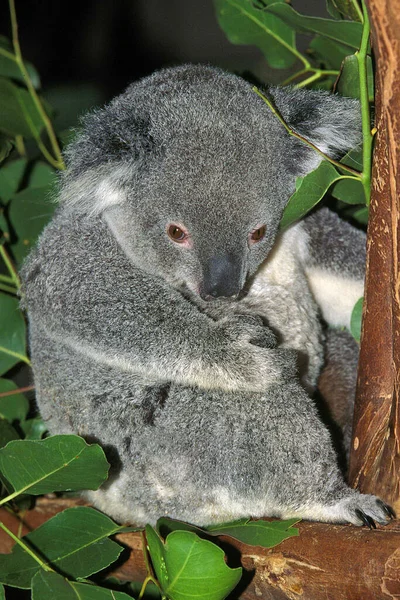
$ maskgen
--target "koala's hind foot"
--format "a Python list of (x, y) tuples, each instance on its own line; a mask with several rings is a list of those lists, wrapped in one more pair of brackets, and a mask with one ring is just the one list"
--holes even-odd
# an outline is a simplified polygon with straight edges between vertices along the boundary
[(359, 526), (366, 525), (371, 529), (376, 527), (376, 522), (382, 525), (386, 525), (391, 520), (396, 518), (396, 515), (392, 508), (377, 497), (373, 495), (365, 495), (353, 490), (349, 490), (350, 494), (343, 498), (333, 505), (314, 505), (310, 510), (310, 515), (307, 510), (305, 515), (303, 512), (303, 518), (328, 522), (347, 522)]

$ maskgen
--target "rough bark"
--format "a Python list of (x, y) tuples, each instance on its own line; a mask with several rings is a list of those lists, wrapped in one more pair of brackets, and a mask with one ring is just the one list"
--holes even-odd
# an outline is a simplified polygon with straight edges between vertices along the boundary
[(377, 130), (373, 169), (372, 193), (367, 243), (367, 266), (363, 324), (358, 375), (358, 387), (355, 410), (352, 449), (350, 464), (350, 481), (363, 492), (375, 493), (385, 499), (400, 515), (400, 421), (399, 404), (400, 326), (399, 216), (400, 208), (399, 196), (400, 190), (400, 0), (368, 0), (368, 7), (371, 19), (372, 45), (376, 62), (376, 126)]
[[(285, 599), (294, 600), (380, 600), (400, 598), (400, 521), (394, 521), (384, 528), (378, 526), (377, 531), (346, 525), (333, 525), (318, 523), (302, 522), (298, 524), (300, 535), (289, 539), (272, 549), (249, 546), (225, 537), (218, 538), (232, 567), (242, 564), (245, 570), (242, 581), (231, 597), (246, 600), (281, 600)], [(129, 559), (111, 573), (123, 581), (143, 581), (146, 575), (146, 569), (143, 558), (141, 533), (126, 533), (116, 536), (117, 540), (130, 551)], [(69, 499), (56, 499), (40, 498), (35, 509), (27, 512), (24, 517), (23, 535), (34, 529), (58, 512), (82, 502)], [(0, 520), (16, 534), (19, 526), (19, 520), (4, 509), (0, 509)], [(0, 553), (10, 552), (13, 542), (5, 533), (0, 531)]]

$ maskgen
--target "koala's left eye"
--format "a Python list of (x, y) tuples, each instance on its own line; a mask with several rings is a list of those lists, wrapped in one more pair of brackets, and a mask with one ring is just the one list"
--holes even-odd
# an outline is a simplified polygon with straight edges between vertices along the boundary
[(265, 237), (266, 231), (266, 227), (267, 226), (263, 225), (256, 229), (251, 232), (250, 237), (250, 243), (253, 244), (259, 242)]
[(190, 237), (188, 231), (181, 226), (176, 224), (172, 223), (167, 226), (167, 234), (170, 239), (174, 242), (180, 244), (188, 245), (190, 242)]

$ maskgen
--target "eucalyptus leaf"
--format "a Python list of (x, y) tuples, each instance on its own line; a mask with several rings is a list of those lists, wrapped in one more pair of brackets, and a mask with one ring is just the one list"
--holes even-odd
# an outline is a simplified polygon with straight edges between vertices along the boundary
[(9, 155), (11, 151), (13, 148), (13, 141), (9, 139), (6, 135), (0, 133), (0, 163), (4, 161)]
[[(25, 80), (20, 70), (10, 41), (4, 36), (0, 36), (0, 76), (11, 78), (23, 83), (25, 83)], [(27, 61), (24, 60), (24, 65), (28, 72), (31, 81), (35, 89), (40, 88), (40, 79), (38, 73), (33, 65)]]
[(311, 54), (316, 61), (322, 64), (327, 68), (332, 69), (339, 70), (343, 61), (348, 55), (350, 50), (349, 47), (325, 37), (319, 36), (315, 36), (310, 43), (309, 47)]
[(49, 190), (51, 190), (55, 183), (56, 179), (56, 172), (54, 168), (46, 162), (40, 161), (36, 161), (34, 164), (32, 169), (29, 174), (28, 184), (27, 184), (29, 188), (46, 188)]
[(367, 206), (360, 208), (354, 210), (352, 206), (352, 210), (346, 211), (347, 215), (356, 221), (361, 225), (366, 226), (368, 223), (369, 214), (369, 210)]
[(343, 177), (335, 183), (330, 190), (330, 194), (337, 199), (348, 204), (366, 204), (365, 194), (363, 186), (360, 180), (353, 177)]
[(282, 521), (266, 521), (261, 519), (252, 521), (248, 518), (243, 518), (237, 521), (213, 525), (202, 529), (188, 524), (163, 517), (157, 521), (157, 530), (164, 536), (173, 531), (179, 530), (192, 531), (201, 537), (208, 536), (216, 536), (225, 535), (236, 539), (246, 544), (268, 548), (272, 547), (280, 543), (287, 538), (300, 535), (297, 529), (291, 527), (300, 520), (294, 519)]
[(338, 42), (355, 49), (359, 49), (361, 40), (362, 31), (362, 27), (361, 23), (348, 21), (339, 21), (322, 18), (305, 16), (297, 12), (287, 3), (272, 3), (265, 8), (266, 12), (273, 14), (281, 19), (287, 25), (302, 33), (314, 33)]
[(335, 4), (335, 0), (326, 0), (326, 7), (328, 12), (334, 19), (338, 20), (343, 18), (340, 12), (337, 8)]
[[(218, 22), (231, 43), (255, 45), (262, 51), (269, 65), (273, 68), (288, 68), (296, 62), (295, 35), (292, 27), (286, 24), (272, 14), (265, 12), (264, 8), (259, 8), (250, 0), (214, 0)], [(265, 4), (270, 4), (272, 0), (267, 0)]]
[(363, 297), (361, 297), (356, 303), (354, 307), (351, 315), (350, 326), (351, 333), (356, 341), (359, 343), (361, 336), (361, 327), (363, 307)]
[(18, 135), (29, 138), (39, 135), (43, 125), (42, 118), (28, 91), (15, 85), (8, 79), (0, 77), (0, 104), (2, 108), (0, 115), (0, 131), (14, 137)]
[(302, 178), (300, 184), (295, 192), (289, 200), (284, 210), (280, 225), (281, 229), (287, 228), (288, 226), (304, 217), (324, 196), (329, 188), (333, 183), (342, 177), (335, 168), (327, 161), (322, 161), (318, 168)]
[(47, 431), (47, 427), (43, 420), (39, 416), (31, 419), (26, 420), (20, 423), (20, 427), (24, 434), (24, 439), (29, 440), (40, 440), (43, 436), (46, 431)]
[[(32, 532), (22, 538), (23, 542), (32, 549), (43, 561), (54, 569), (74, 579), (85, 578), (109, 566), (118, 558), (123, 549), (120, 545), (109, 539), (110, 535), (117, 533), (121, 528), (105, 515), (89, 507), (74, 507), (66, 510), (56, 515)], [(30, 588), (32, 578), (41, 568), (38, 562), (19, 545), (15, 544), (10, 554), (0, 555), (0, 581), (7, 585), (26, 589)]]
[(361, 172), (363, 168), (363, 152), (362, 147), (353, 149), (347, 153), (340, 161), (342, 163), (356, 170), (357, 171)]
[(26, 397), (21, 393), (14, 393), (18, 391), (18, 386), (13, 381), (2, 378), (0, 378), (0, 417), (4, 418), (11, 423), (16, 420), (23, 421), (26, 417), (29, 410), (29, 403)]
[(44, 227), (49, 221), (54, 213), (56, 206), (49, 198), (49, 186), (43, 187), (28, 187), (14, 196), (11, 201), (9, 209), (9, 220), (17, 239), (10, 246), (18, 265), (20, 265), (31, 249)]
[(226, 535), (250, 545), (259, 546), (270, 548), (275, 546), (288, 538), (299, 535), (298, 529), (291, 527), (300, 521), (295, 518), (290, 520), (280, 521), (270, 521), (260, 520), (251, 521), (248, 519), (243, 519), (233, 522), (207, 527), (207, 531), (215, 535)]
[(27, 160), (24, 158), (20, 158), (12, 161), (7, 161), (7, 164), (3, 165), (0, 171), (0, 197), (4, 202), (8, 202), (17, 191), (22, 181), (27, 165)]
[(354, 21), (361, 21), (361, 11), (357, 0), (327, 0), (327, 8), (329, 12), (332, 16), (336, 18), (340, 18), (340, 16), (344, 16)]
[[(341, 95), (358, 99), (360, 96), (359, 73), (358, 61), (356, 55), (351, 55), (346, 57), (343, 63), (341, 72), (337, 86), (337, 90)], [(371, 57), (367, 55), (367, 75), (368, 95), (370, 103), (374, 101), (374, 81), (372, 61)]]
[(26, 352), (26, 326), (21, 312), (19, 309), (19, 302), (16, 298), (0, 292), (0, 375), (4, 374), (15, 365), (22, 360), (27, 361)]
[(39, 570), (32, 581), (32, 600), (132, 600), (132, 597), (122, 592), (118, 592), (90, 584), (80, 583), (71, 581), (56, 573)]
[(21, 439), (14, 427), (4, 418), (0, 418), (0, 448), (4, 447), (8, 443), (11, 441)]
[[(43, 440), (34, 441), (22, 440), (11, 442), (4, 448), (0, 450), (0, 471), (18, 494), (26, 492), (33, 495), (39, 495), (59, 491), (65, 491), (89, 489), (97, 489), (107, 478), (109, 465), (106, 460), (103, 450), (97, 444), (89, 445), (80, 436), (70, 435), (56, 435)], [(29, 470), (25, 466), (29, 464)]]
[(146, 528), (146, 535), (149, 551), (157, 578), (165, 595), (171, 600), (186, 600), (193, 595), (195, 589), (195, 595), (198, 600), (223, 600), (235, 588), (241, 578), (242, 568), (230, 569), (224, 561), (224, 552), (212, 542), (202, 539), (192, 532), (186, 531), (174, 531), (168, 535), (164, 544), (154, 529), (149, 524)]

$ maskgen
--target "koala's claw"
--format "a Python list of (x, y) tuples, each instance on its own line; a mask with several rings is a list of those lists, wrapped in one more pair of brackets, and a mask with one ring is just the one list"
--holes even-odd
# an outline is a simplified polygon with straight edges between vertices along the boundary
[(363, 523), (365, 525), (371, 530), (372, 529), (376, 529), (376, 525), (374, 520), (360, 509), (355, 509), (355, 512), (357, 516)]
[(381, 500), (377, 500), (378, 503), (382, 508), (389, 518), (390, 519), (396, 519), (396, 514), (394, 510), (393, 510), (391, 506), (385, 503)]

